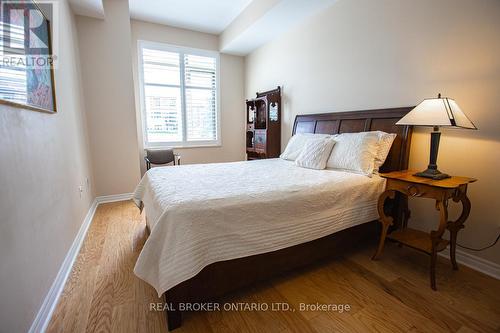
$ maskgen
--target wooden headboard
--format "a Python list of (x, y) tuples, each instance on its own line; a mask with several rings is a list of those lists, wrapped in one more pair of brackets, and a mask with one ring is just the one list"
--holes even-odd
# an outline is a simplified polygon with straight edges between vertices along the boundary
[(357, 111), (301, 115), (296, 116), (293, 128), (292, 135), (299, 133), (311, 133), (332, 134), (381, 130), (388, 133), (396, 133), (397, 135), (390, 152), (384, 164), (380, 169), (381, 172), (387, 172), (408, 169), (408, 164), (410, 147), (412, 130), (412, 126), (403, 126), (395, 125), (396, 122), (409, 112), (413, 107), (395, 108)]

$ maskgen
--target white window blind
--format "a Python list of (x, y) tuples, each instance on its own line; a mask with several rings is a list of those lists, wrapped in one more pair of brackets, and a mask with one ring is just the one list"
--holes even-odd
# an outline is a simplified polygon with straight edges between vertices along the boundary
[(145, 147), (164, 146), (182, 146), (215, 145), (220, 143), (218, 111), (218, 53), (174, 47), (165, 45), (142, 42), (139, 46), (141, 55), (139, 60), (142, 73), (141, 82), (142, 88), (144, 137)]

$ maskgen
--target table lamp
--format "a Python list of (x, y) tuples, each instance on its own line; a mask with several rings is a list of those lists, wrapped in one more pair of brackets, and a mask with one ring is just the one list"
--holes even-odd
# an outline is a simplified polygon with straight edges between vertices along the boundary
[(413, 174), (416, 176), (430, 178), (437, 180), (449, 178), (450, 176), (439, 171), (437, 167), (437, 160), (440, 136), (439, 126), (454, 128), (477, 129), (475, 125), (469, 120), (454, 100), (446, 97), (442, 97), (439, 93), (437, 98), (426, 99), (419, 104), (395, 124), (400, 125), (408, 125), (433, 127), (433, 131), (431, 134), (430, 159), (428, 168), (424, 171)]

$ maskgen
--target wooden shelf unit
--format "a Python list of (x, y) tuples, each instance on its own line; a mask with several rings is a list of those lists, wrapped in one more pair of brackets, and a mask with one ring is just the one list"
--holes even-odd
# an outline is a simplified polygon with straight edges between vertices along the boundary
[(246, 151), (248, 160), (271, 158), (279, 157), (281, 150), (281, 90), (279, 86), (276, 89), (260, 93), (256, 93), (256, 97), (252, 99), (246, 100)]

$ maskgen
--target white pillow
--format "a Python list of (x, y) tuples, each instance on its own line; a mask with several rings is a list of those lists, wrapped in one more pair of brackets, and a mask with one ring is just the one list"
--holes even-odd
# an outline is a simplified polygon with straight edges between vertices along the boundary
[(280, 156), (280, 158), (291, 161), (295, 161), (301, 152), (306, 142), (311, 139), (318, 138), (323, 138), (330, 137), (330, 135), (324, 134), (302, 133), (298, 133), (291, 137), (284, 151)]
[(335, 137), (336, 143), (327, 162), (327, 168), (344, 170), (371, 176), (373, 172), (374, 162), (378, 149), (378, 135), (374, 132), (360, 132), (358, 133), (343, 133)]
[(301, 167), (320, 170), (325, 169), (326, 163), (335, 144), (335, 141), (331, 138), (326, 137), (326, 138), (311, 139), (306, 142), (301, 152), (295, 161), (296, 165)]
[(375, 131), (379, 138), (378, 144), (378, 148), (374, 163), (374, 173), (378, 173), (379, 169), (384, 163), (388, 155), (393, 143), (395, 138), (396, 138), (397, 134), (392, 133), (388, 133), (381, 131)]

